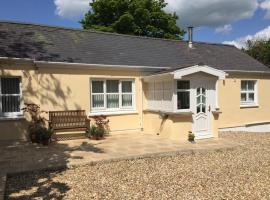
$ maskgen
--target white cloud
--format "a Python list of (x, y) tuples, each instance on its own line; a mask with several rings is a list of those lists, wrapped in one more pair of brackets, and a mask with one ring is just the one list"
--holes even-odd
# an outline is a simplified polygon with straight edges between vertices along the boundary
[(266, 0), (264, 1), (260, 4), (260, 8), (264, 10), (266, 10), (265, 18), (268, 19), (270, 19), (270, 0)]
[(226, 34), (231, 32), (233, 28), (232, 29), (232, 25), (228, 24), (227, 25), (221, 26), (215, 29), (215, 33), (221, 33)]
[(253, 35), (249, 35), (239, 38), (235, 40), (229, 41), (225, 41), (223, 42), (224, 44), (228, 44), (236, 46), (238, 48), (245, 48), (246, 46), (246, 42), (249, 40), (267, 39), (270, 39), (270, 26), (268, 26), (268, 27), (260, 31)]
[(179, 21), (180, 25), (185, 26), (209, 26), (216, 27), (221, 26), (232, 23), (232, 22), (252, 17), (254, 13), (258, 7), (258, 3), (257, 0), (166, 0), (167, 4), (168, 2), (167, 10), (176, 12), (179, 17)]
[[(179, 25), (184, 26), (196, 26), (194, 27), (203, 26), (219, 27), (227, 25), (225, 32), (229, 30), (229, 24), (235, 21), (252, 17), (254, 13), (257, 9), (259, 5), (263, 9), (268, 9), (270, 6), (270, 0), (165, 0), (168, 4), (165, 10), (172, 12), (176, 12), (179, 17)], [(53, 0), (56, 7), (56, 14), (61, 17), (73, 20), (78, 20), (83, 17), (86, 12), (90, 9), (89, 4), (93, 0)], [(222, 32), (221, 27), (216, 32)], [(270, 11), (269, 16), (270, 18)]]
[(91, 0), (54, 0), (54, 3), (56, 7), (56, 14), (61, 17), (73, 20), (78, 20), (83, 17), (86, 12), (90, 9), (89, 4)]

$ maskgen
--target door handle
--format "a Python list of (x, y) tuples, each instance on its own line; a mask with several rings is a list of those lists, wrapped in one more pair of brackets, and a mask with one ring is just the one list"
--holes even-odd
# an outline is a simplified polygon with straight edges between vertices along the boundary
[(208, 110), (210, 113), (211, 109), (211, 106), (209, 105)]

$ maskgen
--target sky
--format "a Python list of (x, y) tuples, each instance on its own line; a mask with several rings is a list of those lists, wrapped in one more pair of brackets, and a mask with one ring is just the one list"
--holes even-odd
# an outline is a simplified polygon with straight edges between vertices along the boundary
[[(254, 40), (260, 38), (270, 38), (270, 0), (165, 0), (168, 4), (164, 11), (169, 12), (175, 12), (179, 16), (178, 25), (183, 28), (190, 26), (194, 26), (194, 40), (206, 42), (232, 44), (239, 48), (245, 47), (245, 42), (248, 40)], [(0, 0), (0, 20), (7, 20), (60, 26), (76, 28), (81, 28), (79, 21), (90, 8), (89, 4), (91, 0)]]

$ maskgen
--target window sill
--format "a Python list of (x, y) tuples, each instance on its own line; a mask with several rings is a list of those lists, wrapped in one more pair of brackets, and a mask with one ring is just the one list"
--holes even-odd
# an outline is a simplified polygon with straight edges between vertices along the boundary
[(193, 113), (193, 112), (189, 110), (178, 111), (172, 112), (174, 111), (167, 111), (155, 110), (151, 109), (147, 109), (143, 111), (146, 112), (152, 112), (165, 114), (172, 115), (192, 115)]
[(15, 116), (0, 116), (0, 121), (15, 121), (23, 119), (24, 119), (26, 118), (22, 115), (19, 115)]
[(88, 116), (92, 117), (94, 116), (98, 116), (102, 115), (107, 116), (122, 115), (134, 114), (138, 114), (138, 112), (134, 110), (130, 110), (128, 111), (106, 111), (108, 112), (104, 111), (94, 111), (89, 113)]
[(258, 108), (259, 106), (260, 105), (254, 104), (248, 104), (250, 105), (246, 104), (248, 105), (240, 105), (240, 108)]

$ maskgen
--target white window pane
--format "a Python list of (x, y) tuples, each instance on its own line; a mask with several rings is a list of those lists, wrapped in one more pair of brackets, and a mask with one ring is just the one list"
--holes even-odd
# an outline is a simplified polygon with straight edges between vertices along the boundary
[(132, 107), (132, 94), (123, 94), (122, 97), (122, 106), (125, 107)]
[(119, 108), (119, 94), (107, 94), (107, 108)]
[(254, 102), (255, 98), (255, 97), (254, 93), (249, 93), (248, 98), (249, 96), (248, 100), (251, 102)]
[(242, 102), (246, 102), (247, 100), (247, 94), (245, 93), (241, 93), (241, 100)]
[(119, 81), (117, 80), (107, 80), (106, 83), (106, 89), (107, 87), (106, 92), (109, 93), (118, 93), (119, 91)]
[(103, 81), (92, 81), (92, 93), (103, 93), (104, 92), (103, 85)]
[(132, 82), (130, 81), (122, 81), (122, 92), (125, 93), (131, 93), (132, 91)]
[(3, 113), (12, 112), (20, 112), (20, 97), (18, 96), (2, 96), (2, 111)]
[(102, 94), (98, 94), (100, 95), (92, 95), (92, 104), (93, 108), (100, 108), (104, 107), (104, 95)]
[(190, 89), (190, 81), (177, 81), (177, 89)]
[(20, 94), (20, 79), (18, 78), (1, 78), (1, 93), (4, 94)]
[(190, 107), (190, 93), (188, 92), (177, 92), (177, 108), (180, 109), (189, 109)]
[(248, 90), (250, 91), (254, 91), (255, 82), (253, 81), (249, 81), (248, 84)]
[(247, 87), (248, 83), (247, 81), (241, 81), (241, 91), (247, 91)]

